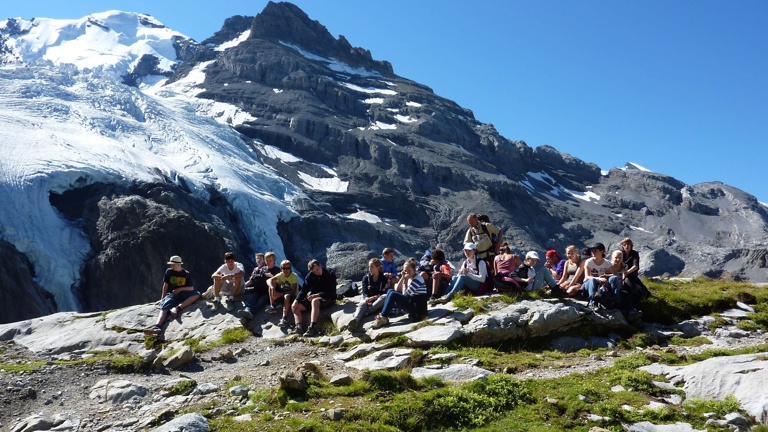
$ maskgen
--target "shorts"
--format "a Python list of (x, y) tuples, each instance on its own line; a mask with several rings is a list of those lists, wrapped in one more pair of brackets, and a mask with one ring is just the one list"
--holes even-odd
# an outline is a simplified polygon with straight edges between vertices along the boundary
[(193, 290), (191, 291), (183, 291), (176, 295), (169, 293), (161, 300), (160, 307), (163, 310), (168, 310), (172, 308), (177, 306), (193, 296), (200, 295), (199, 291)]
[[(323, 298), (321, 298), (320, 303), (320, 308), (323, 309), (336, 303), (333, 301)], [(303, 305), (306, 310), (311, 310), (311, 301), (306, 299), (297, 302), (302, 305)]]

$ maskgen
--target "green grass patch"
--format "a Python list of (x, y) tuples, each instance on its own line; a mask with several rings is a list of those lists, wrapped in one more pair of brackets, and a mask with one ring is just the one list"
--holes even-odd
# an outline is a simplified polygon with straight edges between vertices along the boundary
[(680, 346), (700, 346), (709, 344), (713, 344), (711, 340), (704, 336), (698, 336), (691, 338), (684, 338), (678, 335), (675, 335), (669, 340), (670, 344)]
[(198, 384), (193, 380), (186, 379), (178, 382), (174, 384), (168, 392), (168, 396), (181, 395), (185, 395), (192, 391)]
[(14, 374), (21, 373), (29, 373), (38, 371), (39, 369), (48, 364), (48, 362), (42, 361), (32, 360), (34, 361), (25, 361), (9, 363), (0, 365), (0, 370), (10, 373)]

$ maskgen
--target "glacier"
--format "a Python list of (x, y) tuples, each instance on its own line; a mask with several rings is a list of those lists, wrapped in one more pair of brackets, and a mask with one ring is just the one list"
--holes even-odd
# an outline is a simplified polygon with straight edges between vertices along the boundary
[[(121, 78), (142, 54), (151, 53), (163, 59), (160, 64), (168, 67), (178, 61), (172, 48), (173, 38), (183, 37), (146, 15), (112, 11), (76, 20), (1, 21), (0, 29), (7, 29), (11, 24), (24, 30), (7, 38), (0, 74), (0, 123), (4, 132), (0, 144), (0, 236), (30, 258), (35, 268), (37, 282), (54, 295), (60, 311), (81, 309), (73, 288), (78, 286), (82, 264), (91, 247), (80, 227), (64, 218), (48, 201), (51, 194), (100, 182), (127, 185), (138, 182), (172, 182), (189, 188), (196, 197), (207, 200), (210, 187), (220, 192), (232, 206), (256, 250), (274, 250), (279, 255), (285, 255), (277, 230), (277, 222), (297, 215), (290, 206), (294, 199), (306, 197), (301, 190), (277, 175), (258, 160), (265, 143), (247, 143), (230, 125), (250, 119), (230, 106), (212, 106), (212, 102), (196, 98), (205, 69), (195, 71), (189, 79), (166, 86), (163, 77), (155, 77), (138, 88), (122, 85)], [(100, 50), (84, 53), (83, 48), (96, 45)]]

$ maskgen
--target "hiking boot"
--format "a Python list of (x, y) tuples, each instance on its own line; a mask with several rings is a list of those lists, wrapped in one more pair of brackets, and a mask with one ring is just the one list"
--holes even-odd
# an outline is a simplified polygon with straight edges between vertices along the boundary
[(435, 296), (431, 296), (428, 301), (429, 304), (432, 305), (436, 304), (438, 297)]
[(445, 304), (451, 301), (451, 298), (447, 297), (446, 295), (435, 300), (433, 304), (437, 305), (440, 304)]
[(377, 316), (372, 326), (373, 329), (377, 329), (382, 327), (388, 324), (389, 323), (389, 319), (387, 317), (379, 315), (380, 316)]
[(347, 326), (347, 330), (350, 332), (352, 332), (356, 331), (358, 323), (358, 319), (357, 318), (353, 318), (349, 323)]
[(245, 319), (249, 320), (253, 319), (253, 314), (250, 310), (250, 308), (246, 307), (238, 312), (238, 316)]
[(278, 323), (278, 326), (282, 328), (289, 327), (290, 325), (286, 317), (282, 317)]
[(307, 330), (303, 333), (303, 337), (314, 337), (319, 335), (319, 333), (315, 325), (310, 325)]
[(154, 335), (160, 334), (162, 332), (162, 328), (161, 327), (157, 325), (153, 325), (153, 326), (146, 328), (144, 331), (145, 334)]
[(305, 332), (305, 330), (302, 324), (297, 324), (295, 328), (290, 331), (289, 333), (294, 334), (303, 335)]

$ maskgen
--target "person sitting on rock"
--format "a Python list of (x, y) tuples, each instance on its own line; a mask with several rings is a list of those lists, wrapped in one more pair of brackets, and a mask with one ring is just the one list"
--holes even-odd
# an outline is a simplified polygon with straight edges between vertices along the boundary
[(412, 320), (420, 320), (426, 317), (427, 311), (427, 290), (425, 282), (421, 276), (417, 272), (418, 263), (411, 257), (404, 265), (401, 277), (395, 289), (388, 291), (385, 300), (381, 313), (377, 316), (372, 328), (376, 329), (384, 326), (388, 324), (389, 320), (388, 316), (396, 306), (407, 311)]
[[(624, 275), (623, 282), (633, 301), (636, 303), (648, 297), (650, 293), (648, 289), (644, 284), (639, 277), (640, 260), (639, 253), (633, 249), (633, 241), (629, 238), (624, 238), (621, 243), (622, 251), (622, 258), (624, 265)], [(635, 303), (634, 307), (638, 307)]]
[(164, 273), (161, 297), (158, 302), (161, 310), (154, 325), (144, 330), (146, 334), (158, 334), (162, 332), (162, 326), (166, 320), (169, 314), (174, 318), (178, 317), (182, 310), (199, 299), (201, 295), (194, 287), (191, 275), (187, 270), (182, 268), (183, 262), (180, 256), (172, 256), (167, 263), (170, 267)]
[(500, 253), (494, 258), (494, 287), (500, 292), (521, 291), (520, 285), (511, 276), (514, 271), (519, 267), (520, 263), (519, 259), (515, 253), (514, 254), (506, 241), (500, 246)]
[(235, 261), (235, 256), (233, 252), (226, 252), (224, 255), (224, 262), (211, 276), (214, 282), (213, 289), (214, 296), (210, 306), (212, 310), (215, 310), (219, 304), (222, 304), (221, 293), (225, 294), (223, 303), (227, 311), (233, 310), (234, 306), (234, 296), (239, 294), (243, 284), (243, 278), (245, 273), (244, 266), (240, 263)]
[[(429, 273), (430, 279), (427, 283), (427, 287), (431, 288), (431, 295), (430, 300), (434, 300), (447, 291), (451, 281), (453, 268), (451, 264), (446, 258), (444, 251), (439, 248), (432, 251), (431, 258), (429, 262), (429, 266), (431, 270)], [(421, 277), (425, 277), (423, 273)]]
[[(309, 273), (291, 308), (294, 316), (295, 324), (294, 333), (301, 334), (305, 337), (316, 337), (319, 333), (319, 321), (321, 309), (326, 308), (335, 304), (337, 279), (333, 271), (323, 267), (317, 259), (311, 259), (308, 264)], [(303, 319), (303, 313), (310, 309), (310, 325), (304, 332)]]
[(392, 289), (397, 283), (399, 278), (399, 274), (397, 269), (397, 265), (394, 260), (395, 250), (388, 247), (383, 250), (381, 259), (383, 267), (384, 276), (388, 279), (388, 284)]
[(555, 280), (560, 280), (562, 276), (563, 272), (563, 268), (566, 260), (561, 258), (556, 250), (548, 250), (545, 254), (545, 260), (544, 267), (549, 270)]
[(479, 292), (482, 284), (488, 279), (488, 272), (485, 261), (476, 255), (476, 244), (467, 242), (464, 246), (464, 253), (466, 258), (458, 271), (457, 277), (452, 279), (451, 283), (445, 295), (431, 302), (434, 304), (443, 304), (452, 300), (454, 296), (465, 288), (475, 293)]
[(568, 296), (575, 297), (581, 293), (581, 289), (584, 272), (579, 273), (579, 271), (582, 266), (581, 256), (578, 249), (574, 245), (570, 245), (566, 249), (567, 260), (565, 262), (562, 276), (558, 282), (558, 284), (563, 291), (565, 291)]
[(281, 327), (287, 327), (291, 305), (296, 295), (298, 288), (298, 276), (292, 272), (292, 266), (290, 260), (283, 260), (280, 265), (280, 273), (276, 275), (267, 281), (269, 289), (269, 298), (270, 304), (265, 310), (266, 313), (277, 314), (282, 308), (282, 318), (280, 321)]
[(390, 288), (388, 285), (388, 279), (384, 274), (382, 261), (378, 258), (371, 258), (368, 263), (368, 272), (363, 278), (361, 283), (363, 300), (358, 304), (352, 319), (347, 326), (347, 330), (351, 332), (355, 332), (361, 319), (367, 315), (374, 313), (383, 307), (385, 299), (386, 293)]
[(593, 257), (586, 260), (583, 270), (584, 274), (584, 282), (582, 286), (582, 290), (587, 292), (589, 299), (588, 306), (593, 309), (597, 308), (594, 298), (600, 287), (603, 286), (609, 287), (617, 305), (621, 303), (621, 291), (622, 285), (621, 278), (613, 275), (613, 263), (605, 259), (605, 246), (601, 243), (597, 243), (590, 248)]
[(246, 290), (252, 289), (246, 302), (246, 306), (242, 310), (238, 311), (238, 315), (246, 321), (253, 319), (253, 314), (270, 303), (269, 292), (267, 281), (280, 273), (280, 268), (276, 266), (276, 256), (274, 252), (267, 252), (266, 254), (258, 253), (255, 256), (257, 264), (245, 285)]
[(537, 291), (542, 289), (546, 283), (553, 294), (559, 294), (561, 290), (559, 288), (551, 273), (546, 268), (542, 271), (538, 272), (534, 268), (539, 260), (539, 256), (537, 252), (533, 251), (528, 251), (523, 262), (512, 274), (512, 278), (522, 286), (525, 291)]

